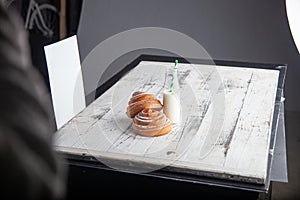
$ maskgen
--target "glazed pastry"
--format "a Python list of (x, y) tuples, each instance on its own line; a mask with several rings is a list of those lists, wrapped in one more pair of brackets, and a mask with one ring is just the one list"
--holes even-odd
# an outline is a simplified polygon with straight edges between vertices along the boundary
[(163, 107), (160, 101), (157, 99), (155, 95), (143, 92), (134, 92), (129, 102), (128, 103), (127, 111), (126, 113), (128, 117), (133, 118), (140, 112), (144, 109), (149, 108), (153, 109), (158, 111), (162, 109)]
[(134, 132), (140, 135), (147, 136), (159, 136), (164, 135), (168, 133), (172, 130), (172, 126), (171, 121), (167, 118), (165, 114), (159, 111), (154, 110), (150, 109), (145, 109), (140, 112), (134, 117), (133, 122), (132, 128)]

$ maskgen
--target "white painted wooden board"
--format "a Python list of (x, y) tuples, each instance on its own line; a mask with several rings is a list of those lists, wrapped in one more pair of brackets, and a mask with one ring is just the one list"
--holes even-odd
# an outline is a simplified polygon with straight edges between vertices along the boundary
[(143, 91), (156, 94), (162, 101), (162, 92), (165, 86), (166, 72), (167, 67), (173, 66), (173, 63), (143, 61), (97, 99), (82, 112), (71, 120), (55, 134), (55, 144), (57, 151), (73, 154), (82, 154), (94, 156), (106, 165), (120, 169), (134, 168), (137, 172), (146, 172), (166, 166), (175, 171), (197, 175), (201, 175), (254, 183), (265, 183), (267, 171), (270, 137), (279, 71), (253, 68), (203, 65), (199, 64), (180, 64), (178, 71), (179, 80), (181, 87), (182, 124), (174, 127), (171, 133), (158, 137), (145, 137), (137, 135), (131, 131), (132, 120), (127, 117), (125, 113), (128, 101), (134, 91)]

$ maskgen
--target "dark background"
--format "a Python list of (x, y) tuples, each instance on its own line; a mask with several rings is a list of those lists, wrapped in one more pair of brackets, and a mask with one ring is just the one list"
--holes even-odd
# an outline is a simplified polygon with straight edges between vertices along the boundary
[[(33, 30), (28, 30), (28, 39), (30, 43), (31, 49), (31, 53), (32, 61), (34, 65), (42, 75), (45, 83), (50, 92), (50, 87), (48, 74), (44, 51), (44, 46), (58, 41), (65, 38), (60, 38), (58, 34), (52, 38), (48, 38), (44, 36), (38, 31), (34, 28)], [(66, 5), (67, 3), (66, 10), (66, 37), (74, 35), (77, 33), (78, 24), (81, 11), (82, 0), (67, 0)], [(19, 15), (23, 18), (25, 24), (26, 15), (28, 10), (29, 0), (14, 0), (8, 8), (12, 12), (17, 11)], [(60, 0), (34, 0), (40, 5), (45, 4), (49, 4), (55, 6), (59, 12), (60, 10)], [(57, 23), (57, 29), (59, 32), (59, 23)]]
[[(285, 1), (263, 0), (228, 0), (224, 1), (216, 0), (150, 0), (128, 0), (124, 1), (112, 0), (103, 0), (99, 1), (84, 1), (81, 19), (78, 32), (79, 45), (82, 62), (90, 51), (98, 44), (102, 41), (113, 35), (129, 29), (141, 27), (162, 27), (172, 29), (184, 33), (199, 42), (207, 51), (213, 59), (266, 63), (283, 63), (288, 64), (288, 68), (285, 91), (286, 101), (286, 109), (300, 111), (300, 95), (298, 88), (300, 81), (298, 77), (300, 73), (300, 56), (297, 51), (289, 29), (285, 6)], [(105, 78), (109, 78), (132, 60), (143, 51), (139, 51), (121, 58), (106, 71)], [(187, 50), (187, 54), (194, 54)]]
[[(300, 68), (300, 58), (289, 29), (285, 5), (285, 1), (261, 0), (228, 0), (224, 1), (216, 0), (150, 0), (128, 0), (124, 1), (114, 0), (74, 0), (67, 0), (67, 37), (78, 33), (79, 47), (82, 62), (95, 46), (109, 37), (126, 30), (141, 27), (160, 27), (172, 29), (181, 32), (194, 39), (205, 48), (213, 59), (266, 63), (279, 63), (288, 64), (285, 92), (286, 100), (286, 110), (293, 111), (300, 111), (300, 95), (298, 91)], [(31, 30), (29, 36), (32, 49), (32, 55), (33, 62), (43, 76), (49, 88), (48, 74), (43, 51), (43, 46), (60, 40), (49, 40)], [(105, 79), (109, 78), (128, 64), (141, 53), (168, 54), (164, 52), (142, 50), (123, 56), (105, 71)], [(29, 0), (16, 0), (14, 3), (24, 17)], [(46, 2), (51, 3), (59, 7), (59, 0), (39, 0), (40, 3)], [(93, 101), (94, 96), (90, 97), (87, 93), (87, 102)], [(186, 53), (192, 57), (193, 52)], [(83, 6), (82, 13), (80, 13), (82, 2)], [(81, 18), (79, 23), (80, 14)]]

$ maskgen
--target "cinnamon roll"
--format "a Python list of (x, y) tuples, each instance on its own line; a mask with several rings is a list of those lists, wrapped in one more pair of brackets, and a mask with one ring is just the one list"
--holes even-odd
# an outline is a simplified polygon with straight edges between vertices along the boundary
[(146, 92), (141, 92), (137, 91), (139, 92), (134, 92), (129, 102), (128, 101), (128, 105), (126, 113), (128, 117), (133, 118), (140, 112), (144, 109), (149, 108), (153, 109), (158, 111), (162, 109), (163, 107), (161, 103), (156, 97), (154, 94), (144, 93)]
[(148, 137), (155, 136), (159, 136), (164, 135), (168, 133), (172, 130), (172, 124), (170, 120), (168, 119), (164, 113), (151, 109), (144, 109), (136, 115), (133, 120), (133, 123), (132, 128), (134, 132), (140, 135), (145, 136), (150, 136)]

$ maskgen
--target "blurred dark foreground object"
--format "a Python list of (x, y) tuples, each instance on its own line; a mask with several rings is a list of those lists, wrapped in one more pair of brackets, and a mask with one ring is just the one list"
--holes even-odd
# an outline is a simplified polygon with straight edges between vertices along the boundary
[(30, 57), (27, 36), (22, 23), (18, 16), (11, 11), (7, 12), (0, 1), (0, 93), (0, 163), (1, 190), (0, 188), (1, 199), (10, 199), (63, 199), (65, 195), (65, 171), (59, 163), (59, 159), (52, 149), (52, 138), (51, 134), (54, 130), (50, 99), (44, 86), (44, 83), (39, 75), (32, 66)]

